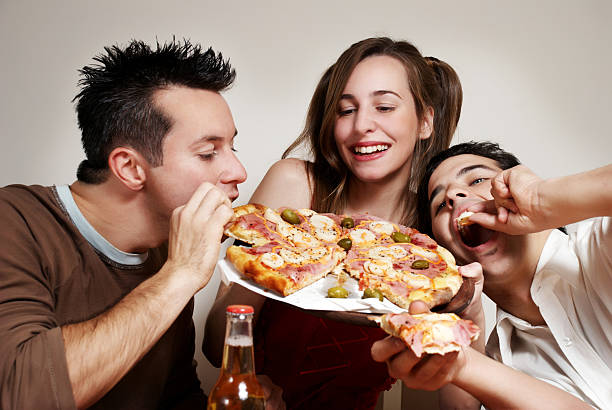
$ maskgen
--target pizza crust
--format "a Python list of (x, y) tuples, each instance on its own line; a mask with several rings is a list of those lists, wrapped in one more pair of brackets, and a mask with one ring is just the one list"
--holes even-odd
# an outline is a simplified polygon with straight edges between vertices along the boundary
[(230, 246), (227, 250), (226, 257), (233, 263), (237, 270), (257, 283), (267, 288), (278, 292), (284, 296), (291, 294), (297, 290), (294, 282), (287, 277), (279, 274), (275, 269), (268, 267), (261, 262), (261, 255), (254, 255), (246, 252), (244, 248), (237, 246)]

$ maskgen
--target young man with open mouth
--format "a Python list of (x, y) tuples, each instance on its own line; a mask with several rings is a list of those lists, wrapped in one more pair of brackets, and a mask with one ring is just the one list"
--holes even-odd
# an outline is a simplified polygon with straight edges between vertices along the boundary
[[(606, 407), (612, 403), (611, 377), (612, 341), (607, 330), (612, 328), (611, 300), (612, 296), (612, 165), (568, 177), (543, 180), (521, 165), (514, 156), (500, 149), (496, 144), (472, 142), (458, 145), (440, 153), (430, 161), (418, 194), (420, 230), (433, 234), (438, 243), (448, 248), (462, 265), (477, 261), (482, 267), (481, 285), (463, 316), (473, 320), (484, 328), (480, 291), (484, 291), (498, 306), (496, 323), (486, 346), (486, 352), (493, 360), (479, 353), (483, 343), (446, 356), (430, 355), (420, 360), (396, 339), (389, 338), (373, 344), (372, 353), (375, 360), (387, 361), (390, 374), (403, 380), (409, 387), (431, 390), (444, 386), (440, 397), (443, 404), (479, 407), (480, 403), (493, 408), (523, 408), (543, 405), (551, 408)], [(479, 264), (462, 267), (464, 275), (479, 276)], [(569, 235), (554, 227), (578, 222)], [(419, 306), (411, 306), (412, 314), (423, 309)], [(471, 393), (477, 400), (467, 396), (456, 387)]]

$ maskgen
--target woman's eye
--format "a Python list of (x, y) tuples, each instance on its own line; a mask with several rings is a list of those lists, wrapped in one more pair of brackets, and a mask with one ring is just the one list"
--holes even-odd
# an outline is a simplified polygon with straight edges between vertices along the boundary
[(380, 112), (389, 112), (394, 110), (396, 108), (392, 106), (378, 106), (377, 109)]
[(342, 109), (339, 111), (339, 115), (342, 116), (346, 116), (351, 114), (355, 112), (357, 110), (354, 108), (345, 108), (347, 109)]

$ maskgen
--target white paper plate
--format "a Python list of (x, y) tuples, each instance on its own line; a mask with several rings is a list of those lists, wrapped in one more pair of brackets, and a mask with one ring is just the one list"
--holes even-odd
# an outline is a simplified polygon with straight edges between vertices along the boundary
[(218, 261), (218, 266), (222, 274), (222, 279), (225, 283), (234, 282), (258, 294), (304, 309), (311, 310), (368, 313), (375, 314), (404, 312), (405, 310), (384, 299), (382, 302), (375, 298), (361, 299), (362, 293), (358, 288), (358, 282), (350, 277), (343, 285), (349, 292), (348, 298), (344, 299), (327, 297), (327, 290), (332, 287), (337, 286), (337, 279), (334, 275), (330, 275), (288, 296), (284, 297), (277, 293), (266, 289), (252, 281), (244, 278), (227, 259)]

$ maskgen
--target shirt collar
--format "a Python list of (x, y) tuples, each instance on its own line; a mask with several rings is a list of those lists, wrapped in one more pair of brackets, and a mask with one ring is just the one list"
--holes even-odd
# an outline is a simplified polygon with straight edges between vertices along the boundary
[(148, 252), (137, 254), (124, 252), (118, 249), (109, 242), (100, 234), (92, 226), (81, 212), (73, 198), (72, 194), (68, 185), (57, 185), (55, 188), (59, 198), (75, 226), (91, 246), (98, 252), (115, 262), (124, 265), (138, 265), (142, 264), (147, 260)]

